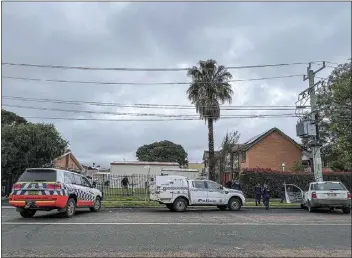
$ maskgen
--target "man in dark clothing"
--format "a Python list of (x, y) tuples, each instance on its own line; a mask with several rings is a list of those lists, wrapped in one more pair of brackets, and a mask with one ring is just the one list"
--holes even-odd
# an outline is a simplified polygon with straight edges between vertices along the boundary
[(234, 182), (231, 187), (232, 189), (241, 191), (242, 189), (240, 183), (238, 181), (234, 181)]
[(268, 187), (266, 186), (268, 185), (264, 185), (262, 193), (263, 197), (263, 203), (268, 211), (269, 208), (270, 202), (270, 191)]
[(262, 188), (259, 183), (255, 186), (255, 201), (257, 207), (258, 203), (260, 206), (262, 192)]
[(126, 190), (127, 192), (127, 196), (128, 194), (128, 187), (129, 181), (126, 175), (122, 180), (121, 182), (123, 189), (123, 196), (125, 193)]
[(280, 201), (282, 204), (285, 199), (286, 201), (285, 192), (285, 182), (284, 182), (281, 188), (281, 201)]
[(229, 188), (230, 189), (232, 184), (231, 181), (228, 181), (226, 184), (226, 188)]

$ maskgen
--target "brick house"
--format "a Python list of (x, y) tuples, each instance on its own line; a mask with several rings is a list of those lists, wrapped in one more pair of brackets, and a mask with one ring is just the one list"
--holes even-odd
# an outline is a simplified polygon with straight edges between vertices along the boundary
[(234, 160), (237, 160), (238, 164), (237, 163), (238, 172), (242, 171), (245, 168), (253, 168), (257, 167), (264, 168), (270, 168), (274, 170), (281, 170), (283, 169), (282, 165), (285, 165), (284, 170), (290, 170), (295, 162), (302, 162), (302, 149), (301, 145), (277, 128), (273, 128), (250, 139), (243, 144), (235, 147), (233, 149)]
[[(222, 177), (219, 181), (225, 182), (238, 177), (241, 171), (246, 168), (253, 168), (257, 167), (264, 168), (270, 168), (274, 170), (282, 170), (282, 164), (285, 163), (285, 170), (289, 170), (296, 161), (302, 162), (303, 156), (303, 150), (301, 146), (291, 138), (277, 128), (273, 128), (271, 129), (251, 138), (242, 144), (236, 144), (232, 149), (232, 153), (227, 156), (224, 162), (223, 171), (220, 171), (220, 166), (219, 151), (215, 151), (216, 162), (215, 171), (217, 178), (222, 173)], [(208, 151), (204, 151), (203, 158), (205, 169), (208, 169), (209, 165), (208, 157), (209, 157)]]
[(58, 169), (63, 169), (76, 172), (79, 173), (83, 173), (85, 170), (78, 160), (76, 158), (72, 153), (73, 152), (69, 151), (67, 152), (61, 156), (55, 159), (54, 158), (53, 164), (54, 162), (54, 167)]

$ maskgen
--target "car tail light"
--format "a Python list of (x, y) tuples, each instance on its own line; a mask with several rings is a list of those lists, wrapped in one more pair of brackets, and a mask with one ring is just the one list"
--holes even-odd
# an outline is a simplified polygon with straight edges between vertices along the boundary
[(347, 194), (347, 198), (350, 199), (351, 199), (351, 193), (349, 191)]
[(312, 199), (316, 199), (317, 197), (316, 192), (312, 192)]
[(61, 185), (62, 184), (47, 184), (46, 188), (50, 190), (60, 190), (62, 188)]
[(14, 184), (12, 188), (14, 190), (20, 190), (21, 188), (21, 184)]

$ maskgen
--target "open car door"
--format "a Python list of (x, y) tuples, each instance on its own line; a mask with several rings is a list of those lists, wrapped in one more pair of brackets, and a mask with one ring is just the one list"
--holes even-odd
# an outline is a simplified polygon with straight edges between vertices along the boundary
[(285, 190), (286, 203), (303, 203), (304, 197), (304, 193), (302, 189), (295, 185), (291, 184), (284, 184)]

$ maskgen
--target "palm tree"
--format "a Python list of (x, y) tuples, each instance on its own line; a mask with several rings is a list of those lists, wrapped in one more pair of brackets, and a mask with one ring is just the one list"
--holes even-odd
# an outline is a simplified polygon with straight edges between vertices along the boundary
[(229, 82), (232, 77), (231, 73), (227, 71), (223, 65), (218, 66), (216, 60), (199, 61), (199, 67), (194, 66), (189, 70), (187, 75), (193, 80), (187, 91), (188, 97), (192, 104), (195, 104), (196, 111), (205, 122), (208, 122), (208, 133), (209, 155), (209, 171), (210, 179), (215, 180), (214, 144), (213, 123), (220, 118), (220, 103), (223, 104), (226, 102), (231, 103), (233, 91)]

